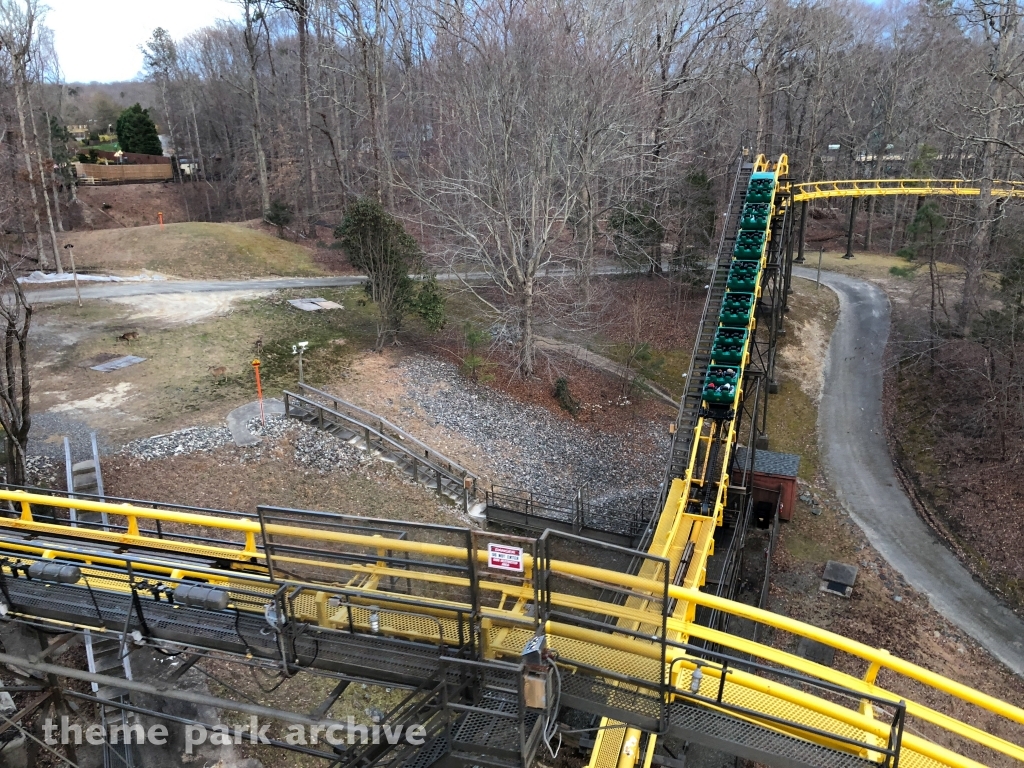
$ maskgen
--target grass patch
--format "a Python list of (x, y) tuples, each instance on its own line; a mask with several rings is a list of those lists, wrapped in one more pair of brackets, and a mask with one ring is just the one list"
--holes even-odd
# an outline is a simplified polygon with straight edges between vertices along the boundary
[[(649, 347), (650, 360), (645, 364), (634, 361), (631, 369), (633, 373), (663, 389), (675, 398), (681, 398), (685, 388), (681, 374), (688, 370), (692, 349), (666, 349)], [(625, 365), (629, 356), (630, 347), (626, 344), (613, 344), (606, 346), (597, 344), (594, 351), (621, 365)]]
[[(821, 265), (822, 271), (831, 271), (866, 279), (880, 279), (898, 275), (902, 277), (911, 277), (915, 275), (898, 273), (893, 270), (913, 270), (917, 267), (908, 267), (906, 258), (892, 254), (870, 253), (856, 253), (853, 259), (843, 259), (844, 251), (826, 251), (822, 254)], [(817, 269), (819, 254), (808, 249), (805, 253), (806, 262), (801, 266), (813, 270)], [(954, 275), (961, 271), (956, 265), (939, 262), (937, 268), (941, 274)]]
[(896, 277), (907, 278), (913, 278), (917, 273), (918, 265), (914, 266), (906, 267), (892, 266), (889, 271), (889, 274)]
[[(343, 376), (354, 357), (372, 347), (375, 340), (375, 308), (370, 304), (359, 306), (362, 288), (317, 290), (317, 295), (343, 304), (346, 309), (307, 313), (287, 305), (287, 299), (300, 296), (294, 290), (236, 303), (229, 314), (196, 324), (167, 327), (130, 321), (131, 312), (112, 304), (91, 302), (82, 308), (69, 304), (40, 310), (40, 326), (85, 329), (75, 343), (56, 347), (37, 347), (33, 360), (38, 367), (34, 400), (37, 408), (88, 398), (123, 381), (131, 385), (130, 397), (117, 408), (131, 418), (120, 418), (110, 431), (127, 439), (206, 420), (214, 412), (218, 417), (233, 406), (256, 399), (252, 362), (256, 338), (262, 337), (261, 377), (266, 397), (279, 397), (283, 388), (295, 389), (298, 378), (298, 358), (292, 354), (292, 345), (307, 340), (310, 346), (303, 358), (305, 382), (317, 387)], [(147, 361), (112, 375), (88, 370), (89, 361), (102, 354), (108, 357), (129, 353), (144, 357)], [(116, 336), (133, 327), (140, 337), (129, 348)], [(226, 367), (226, 375), (215, 379), (210, 368)]]
[(82, 232), (64, 235), (63, 240), (74, 244), (76, 265), (81, 272), (111, 272), (134, 273), (144, 269), (188, 279), (240, 279), (270, 276), (316, 276), (324, 273), (314, 263), (308, 250), (296, 244), (239, 224), (192, 222), (187, 223)]
[[(820, 470), (817, 429), (818, 401), (801, 386), (803, 377), (818, 372), (787, 370), (783, 361), (785, 349), (799, 346), (810, 334), (800, 331), (812, 323), (819, 324), (826, 340), (831, 337), (838, 315), (838, 298), (830, 289), (818, 289), (809, 281), (793, 280), (793, 292), (790, 298), (790, 311), (787, 315), (784, 327), (787, 332), (779, 341), (779, 354), (776, 372), (779, 390), (776, 395), (769, 396), (767, 426), (771, 450), (801, 455), (799, 477), (812, 482)], [(824, 365), (824, 360), (818, 360), (815, 364)]]
[(664, 362), (656, 374), (651, 377), (651, 381), (658, 385), (675, 398), (681, 398), (685, 389), (685, 380), (681, 377), (689, 368), (692, 349), (678, 349), (654, 350), (654, 354), (663, 358)]
[(779, 393), (769, 397), (768, 420), (769, 450), (800, 455), (799, 478), (812, 481), (820, 469), (817, 440), (817, 403), (801, 390), (797, 382), (788, 376), (779, 376)]
[(819, 538), (816, 523), (814, 516), (810, 516), (810, 519), (802, 522), (801, 526), (790, 526), (786, 528), (785, 545), (787, 554), (796, 560), (804, 562), (820, 563), (829, 559), (833, 553), (832, 549)]

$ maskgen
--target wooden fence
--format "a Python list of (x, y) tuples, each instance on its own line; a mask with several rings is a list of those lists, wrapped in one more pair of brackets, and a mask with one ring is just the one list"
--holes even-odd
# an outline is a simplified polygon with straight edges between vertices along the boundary
[(79, 184), (102, 184), (159, 181), (169, 181), (173, 179), (173, 167), (169, 164), (129, 165), (106, 165), (75, 163), (75, 168)]

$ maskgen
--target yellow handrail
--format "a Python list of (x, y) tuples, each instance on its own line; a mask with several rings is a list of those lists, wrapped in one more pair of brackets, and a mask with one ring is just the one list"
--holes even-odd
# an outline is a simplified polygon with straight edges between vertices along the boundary
[[(897, 195), (920, 196), (942, 195), (951, 196), (979, 196), (981, 191), (977, 181), (957, 179), (876, 179), (872, 180), (839, 180), (810, 182), (792, 185), (793, 201), (798, 202), (836, 197), (890, 196)], [(1024, 182), (1016, 182), (993, 180), (990, 194), (996, 198), (1024, 197)]]
[[(25, 492), (0, 490), (0, 500), (8, 500), (21, 509), (19, 518), (0, 518), (0, 527), (28, 529), (43, 533), (73, 534), (82, 538), (142, 544), (149, 548), (162, 548), (172, 556), (174, 543), (138, 533), (138, 520), (153, 519), (188, 526), (229, 530), (242, 533), (247, 541), (233, 550), (218, 546), (188, 544), (190, 550), (222, 557), (229, 551), (246, 562), (263, 557), (252, 544), (260, 533), (260, 524), (255, 520), (61, 498)], [(825, 630), (766, 611), (710, 595), (693, 588), (669, 586), (669, 597), (691, 605), (701, 605), (738, 617), (742, 617), (821, 642), (867, 662), (870, 680), (855, 687), (849, 676), (826, 667), (811, 668), (805, 660), (798, 661), (768, 647), (726, 635), (719, 642), (849, 689), (885, 696), (888, 692), (871, 684), (878, 668), (884, 668), (1024, 725), (1024, 710), (874, 648)], [(33, 505), (68, 507), (119, 515), (135, 521), (135, 533), (90, 531), (34, 520)], [(575, 562), (551, 561), (550, 571), (628, 588), (640, 595), (661, 596), (665, 583)], [(907, 702), (908, 712), (962, 737), (1018, 759), (1024, 759), (1024, 749), (913, 702)], [(266, 527), (270, 534), (377, 549), (382, 545), (380, 536), (308, 529), (275, 523)], [(462, 547), (388, 538), (387, 545), (390, 550), (456, 559), (466, 563), (471, 553)], [(596, 633), (588, 641), (611, 651), (634, 656), (660, 655), (657, 645), (646, 646), (620, 634)], [(640, 621), (646, 614), (641, 610), (629, 610), (590, 598), (554, 595), (555, 602)], [(696, 635), (706, 637), (714, 632), (677, 616), (669, 619), (669, 632), (676, 636)], [(522, 611), (488, 609), (490, 619), (521, 627)], [(553, 635), (579, 637), (587, 630), (554, 624), (549, 627)], [(810, 711), (822, 711), (827, 702), (807, 693), (799, 702)], [(465, 584), (466, 578), (423, 574), (425, 580)], [(482, 582), (483, 589), (503, 589), (515, 597), (518, 591), (503, 584)], [(49, 548), (46, 556), (64, 556), (51, 541), (41, 545)], [(386, 593), (367, 589), (364, 595), (386, 600)], [(969, 765), (959, 760), (935, 756), (947, 765)], [(117, 557), (103, 551), (102, 561), (116, 566)], [(224, 570), (224, 580), (248, 578)], [(915, 744), (914, 751), (926, 754), (933, 747)], [(755, 691), (762, 683), (742, 678)], [(519, 596), (529, 599), (531, 590), (521, 587)], [(416, 579), (418, 575), (403, 570), (403, 577)], [(31, 549), (31, 542), (19, 542), (19, 548)], [(477, 551), (477, 558), (483, 563), (487, 552)], [(364, 572), (384, 571), (370, 564)], [(677, 648), (670, 656), (685, 655)], [(526, 568), (534, 565), (527, 554)], [(440, 603), (437, 610), (444, 611), (447, 605)], [(76, 556), (73, 547), (66, 556)]]

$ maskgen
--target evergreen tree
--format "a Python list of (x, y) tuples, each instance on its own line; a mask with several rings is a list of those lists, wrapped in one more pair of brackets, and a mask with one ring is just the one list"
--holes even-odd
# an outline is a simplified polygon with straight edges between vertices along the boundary
[(334, 232), (353, 267), (365, 273), (368, 278), (367, 291), (378, 308), (378, 335), (376, 349), (380, 350), (388, 340), (394, 341), (405, 313), (411, 308), (415, 298), (414, 284), (409, 275), (410, 270), (421, 266), (421, 254), (417, 243), (405, 230), (401, 223), (385, 210), (377, 201), (370, 198), (360, 198), (348, 206), (343, 220)]
[(163, 155), (163, 150), (155, 125), (147, 110), (137, 103), (123, 111), (117, 120), (116, 127), (120, 149), (125, 152), (137, 153), (153, 155)]

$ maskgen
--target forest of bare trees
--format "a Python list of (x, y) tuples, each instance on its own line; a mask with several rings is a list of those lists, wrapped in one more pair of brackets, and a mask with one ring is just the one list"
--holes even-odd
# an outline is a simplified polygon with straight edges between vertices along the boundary
[[(1017, 0), (934, 0), (873, 3), (855, 0), (238, 0), (238, 17), (177, 40), (158, 28), (144, 46), (145, 77), (152, 85), (151, 110), (176, 154), (196, 162), (207, 205), (197, 215), (218, 219), (260, 218), (276, 206), (290, 208), (298, 235), (314, 236), (316, 224), (336, 226), (348, 201), (370, 195), (409, 224), (435, 267), (490, 274), (495, 288), (484, 297), (519, 341), (519, 368), (527, 375), (533, 370), (532, 323), (554, 303), (584, 315), (593, 265), (629, 240), (610, 230), (609, 220), (650, 220), (663, 242), (642, 245), (653, 264), (679, 268), (707, 251), (727, 177), (740, 153), (788, 154), (795, 179), (919, 176), (977, 179), (986, 190), (994, 179), (1017, 179), (1024, 154), (1024, 51)], [(0, 0), (0, 118), (4, 125), (4, 178), (24, 191), (16, 229), (25, 235), (21, 248), (43, 267), (60, 266), (56, 238), (74, 196), (61, 128), (75, 107), (75, 89), (63, 83), (38, 0)], [(993, 297), (987, 272), (1015, 256), (1016, 204), (985, 197), (942, 203), (942, 259), (960, 267), (960, 287), (942, 292), (945, 331), (969, 338)], [(863, 247), (904, 247), (920, 201), (872, 198), (865, 206)], [(554, 297), (538, 277), (554, 266), (575, 275), (570, 300), (562, 280)]]

